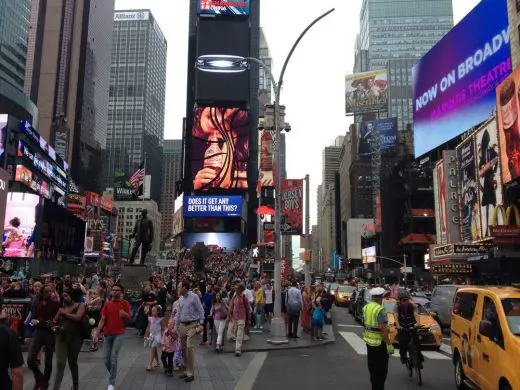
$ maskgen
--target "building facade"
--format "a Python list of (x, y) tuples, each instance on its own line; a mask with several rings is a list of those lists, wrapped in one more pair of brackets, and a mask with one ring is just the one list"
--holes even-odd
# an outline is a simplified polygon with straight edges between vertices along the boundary
[[(272, 89), (272, 82), (269, 77), (268, 72), (263, 68), (259, 66), (259, 87), (258, 92), (259, 114), (260, 117), (263, 117), (264, 113), (264, 108), (265, 104), (269, 104), (272, 100), (274, 92)], [(272, 69), (273, 62), (268, 43), (262, 28), (260, 28), (260, 39), (259, 58), (266, 66), (271, 73)]]
[(435, 1), (427, 0), (363, 0), (362, 8), (360, 14), (360, 50), (368, 50), (368, 70), (374, 70), (386, 68), (389, 59), (405, 58), (418, 60), (436, 44), (453, 26), (453, 11), (452, 0), (439, 0)]
[(51, 141), (58, 154), (71, 164), (71, 176), (81, 191), (101, 192), (101, 162), (106, 143), (107, 113), (110, 67), (110, 56), (112, 48), (112, 35), (114, 0), (65, 1), (61, 0), (33, 1), (31, 20), (31, 33), (28, 40), (29, 51), (27, 68), (25, 74), (25, 91), (40, 109), (40, 119), (38, 130), (44, 138)]
[(162, 150), (164, 135), (165, 94), (166, 84), (166, 64), (167, 42), (150, 10), (133, 10), (131, 11), (116, 11), (113, 15), (114, 24), (108, 110), (107, 145), (103, 163), (103, 183), (105, 187), (113, 187), (115, 173), (120, 171), (130, 173), (146, 161), (146, 173), (152, 176), (151, 199), (160, 202), (162, 170)]
[(172, 237), (173, 233), (176, 192), (176, 182), (182, 179), (182, 140), (164, 140), (163, 151), (162, 187), (161, 192), (160, 210), (162, 219), (161, 226), (161, 246), (167, 237)]
[(154, 229), (154, 240), (148, 259), (155, 257), (158, 255), (160, 248), (161, 226), (161, 215), (157, 203), (152, 200), (145, 201), (113, 201), (113, 207), (118, 210), (117, 235), (121, 238), (128, 239), (132, 233), (136, 222), (141, 216), (141, 212), (143, 208), (148, 212), (147, 217), (152, 221)]
[(350, 167), (352, 159), (352, 147), (351, 132), (348, 132), (344, 139), (339, 159), (339, 190), (340, 198), (339, 205), (341, 240), (341, 246), (337, 248), (338, 252), (339, 253), (345, 256), (347, 252), (347, 231), (346, 229), (348, 220), (351, 216), (351, 196), (350, 173)]

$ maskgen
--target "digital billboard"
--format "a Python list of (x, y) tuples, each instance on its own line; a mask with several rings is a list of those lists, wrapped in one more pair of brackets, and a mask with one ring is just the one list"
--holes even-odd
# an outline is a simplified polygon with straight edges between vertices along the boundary
[(386, 118), (386, 119), (364, 122), (360, 125), (360, 132), (358, 142), (358, 156), (363, 157), (369, 157), (372, 151), (371, 146), (372, 139), (374, 134), (379, 133), (381, 155), (397, 153), (397, 118)]
[(10, 192), (7, 197), (7, 204), (5, 214), (2, 245), (3, 253), (3, 257), (34, 257), (34, 239), (33, 235), (36, 222), (37, 208), (40, 202), (40, 196), (27, 193), (18, 193)]
[(210, 107), (199, 107), (195, 109), (191, 143), (191, 165), (193, 180), (193, 190), (198, 191), (206, 191), (240, 189), (248, 189), (248, 182), (249, 128), (250, 117), (248, 111), (236, 108)]
[(0, 114), (0, 168), (4, 168), (5, 158), (5, 151), (6, 145), (5, 147), (7, 133), (8, 115), (6, 114)]
[(496, 207), (503, 204), (501, 169), (499, 158), (499, 144), (496, 120), (491, 120), (475, 133), (475, 140), (477, 152), (477, 164), (478, 172), (480, 213), (482, 234), (482, 238), (491, 236), (490, 227), (491, 223)]
[(420, 156), (489, 118), (490, 114), (495, 106), (495, 88), (511, 73), (510, 42), (506, 0), (482, 0), (475, 8), (426, 54), (413, 69), (413, 109), (415, 157)]
[(478, 183), (477, 178), (476, 155), (475, 145), (473, 136), (471, 136), (457, 147), (457, 154), (459, 169), (460, 202), (461, 214), (461, 239), (465, 242), (469, 242), (477, 240), (481, 238), (480, 218), (479, 197)]
[(191, 248), (198, 242), (203, 242), (207, 246), (213, 246), (223, 250), (230, 251), (242, 248), (241, 243), (241, 233), (219, 233), (209, 232), (207, 233), (183, 233), (183, 246), (187, 248)]
[(500, 146), (500, 159), (504, 185), (520, 177), (520, 120), (519, 116), (520, 108), (520, 104), (518, 94), (520, 91), (520, 68), (516, 68), (514, 72), (497, 88), (496, 93), (497, 117)]
[(370, 246), (372, 247), (362, 248), (361, 252), (362, 258), (362, 262), (363, 264), (376, 263), (377, 259), (376, 252), (376, 247), (374, 246)]
[(197, 0), (197, 4), (198, 6), (197, 11), (199, 15), (249, 15), (250, 9), (250, 0)]
[(387, 110), (387, 71), (384, 69), (374, 71), (354, 74), (345, 76), (345, 92), (346, 114), (362, 113), (370, 111)]
[(203, 217), (240, 217), (242, 214), (242, 196), (185, 196), (183, 201), (184, 217), (188, 218)]

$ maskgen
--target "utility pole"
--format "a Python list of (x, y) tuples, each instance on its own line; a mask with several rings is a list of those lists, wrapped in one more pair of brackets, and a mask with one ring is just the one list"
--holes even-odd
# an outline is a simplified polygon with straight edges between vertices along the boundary
[(311, 286), (311, 281), (310, 270), (312, 257), (311, 255), (312, 247), (310, 231), (310, 176), (307, 174), (305, 177), (305, 187), (306, 185), (305, 195), (305, 244), (304, 267), (305, 271), (305, 286)]

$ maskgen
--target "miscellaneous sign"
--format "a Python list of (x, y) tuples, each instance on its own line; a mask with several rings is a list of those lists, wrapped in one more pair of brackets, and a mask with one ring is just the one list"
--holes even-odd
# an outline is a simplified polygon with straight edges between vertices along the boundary
[(472, 264), (462, 263), (448, 263), (444, 264), (433, 264), (431, 268), (434, 274), (442, 274), (446, 275), (453, 274), (470, 274), (474, 272), (474, 268)]
[(486, 245), (478, 244), (448, 244), (432, 248), (434, 257), (441, 257), (458, 255), (459, 256), (463, 256), (488, 253), (490, 246)]

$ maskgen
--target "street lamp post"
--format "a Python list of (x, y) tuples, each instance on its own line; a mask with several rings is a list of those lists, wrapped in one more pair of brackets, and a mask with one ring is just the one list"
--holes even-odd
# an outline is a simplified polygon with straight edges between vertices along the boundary
[[(269, 68), (259, 59), (252, 57), (243, 57), (224, 55), (212, 55), (202, 56), (197, 59), (196, 67), (202, 71), (228, 73), (241, 72), (247, 69), (244, 64), (254, 62), (263, 68), (270, 79), (275, 95), (274, 107), (275, 155), (275, 165), (281, 168), (281, 151), (280, 147), (281, 133), (283, 126), (279, 126), (281, 88), (283, 84), (283, 79), (289, 62), (296, 48), (302, 39), (306, 34), (315, 24), (335, 10), (336, 9), (332, 8), (311, 22), (302, 32), (293, 45), (283, 65), (278, 83), (276, 81)], [(285, 324), (281, 315), (281, 262), (282, 258), (281, 227), (281, 193), (282, 181), (280, 168), (276, 180), (275, 215), (275, 245), (274, 289), (276, 292), (276, 298), (274, 301), (274, 317), (271, 323), (271, 336), (268, 340), (269, 343), (276, 344), (283, 344), (288, 342), (285, 331)]]
[(403, 266), (404, 270), (405, 280), (405, 287), (407, 287), (407, 255), (405, 254), (403, 254), (403, 261), (402, 263), (394, 259), (388, 257), (382, 256), (372, 256), (375, 257), (377, 259), (383, 259), (391, 261), (402, 266)]

